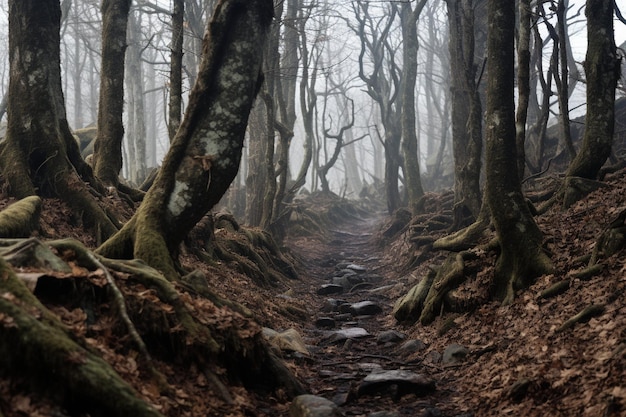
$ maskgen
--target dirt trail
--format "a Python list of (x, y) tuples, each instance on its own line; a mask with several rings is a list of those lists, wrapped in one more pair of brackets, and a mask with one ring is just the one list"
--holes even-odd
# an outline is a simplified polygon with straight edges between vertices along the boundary
[[(307, 373), (306, 379), (312, 393), (327, 398), (338, 404), (345, 415), (362, 416), (376, 415), (381, 416), (441, 416), (442, 410), (447, 409), (446, 415), (458, 415), (441, 402), (449, 402), (439, 385), (434, 393), (431, 388), (436, 379), (432, 374), (438, 369), (426, 365), (421, 358), (416, 359), (414, 353), (425, 348), (420, 341), (411, 341), (391, 316), (393, 306), (398, 296), (401, 277), (395, 271), (398, 265), (390, 265), (384, 251), (376, 242), (376, 233), (382, 221), (382, 216), (373, 216), (362, 219), (349, 219), (329, 232), (328, 239), (297, 238), (291, 240), (292, 249), (302, 257), (307, 271), (300, 287), (294, 289), (295, 296), (306, 301), (314, 318), (301, 330), (312, 356), (302, 364)], [(391, 375), (391, 380), (369, 386), (366, 378), (372, 379), (372, 374), (380, 374), (384, 371), (401, 371)], [(341, 334), (342, 330), (348, 330), (347, 335)], [(368, 333), (364, 336), (359, 336), (363, 331)]]

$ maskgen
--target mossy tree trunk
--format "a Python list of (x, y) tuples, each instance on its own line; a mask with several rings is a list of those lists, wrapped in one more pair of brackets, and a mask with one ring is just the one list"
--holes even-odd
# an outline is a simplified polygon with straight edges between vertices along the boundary
[(98, 229), (100, 237), (108, 237), (118, 229), (100, 207), (85, 183), (100, 192), (104, 190), (95, 179), (90, 167), (82, 159), (78, 145), (68, 126), (61, 82), (60, 53), (60, 26), (61, 12), (58, 0), (18, 0), (9, 2), (9, 50), (11, 70), (9, 84), (8, 122), (6, 140), (1, 146), (0, 161), (2, 176), (8, 184), (10, 194), (21, 199), (29, 195), (54, 196), (66, 200), (77, 213), (82, 213), (84, 225)]
[(568, 168), (567, 176), (574, 176), (589, 179), (595, 179), (610, 153), (612, 147), (615, 121), (615, 91), (620, 74), (620, 62), (615, 43), (613, 26), (614, 0), (587, 0), (586, 5), (587, 29), (588, 46), (584, 65), (587, 82), (587, 109), (582, 147), (577, 155)]
[(100, 91), (97, 126), (97, 135), (94, 145), (93, 165), (96, 176), (109, 186), (117, 186), (119, 179), (119, 173), (122, 167), (122, 142), (124, 134), (124, 128), (122, 120), (124, 100), (124, 64), (126, 45), (126, 32), (131, 0), (103, 0), (101, 10), (103, 19)]
[(501, 252), (497, 261), (495, 276), (495, 296), (507, 303), (512, 301), (515, 290), (529, 285), (532, 279), (552, 269), (551, 262), (542, 249), (542, 234), (530, 213), (522, 193), (520, 180), (517, 173), (514, 90), (515, 69), (514, 56), (515, 3), (508, 0), (489, 0), (489, 19), (488, 50), (490, 54), (487, 93), (487, 117), (486, 121), (487, 143), (487, 197), (500, 245)]
[(159, 270), (170, 279), (177, 279), (179, 271), (176, 266), (179, 245), (191, 229), (221, 198), (237, 174), (248, 116), (261, 82), (261, 64), (266, 37), (273, 17), (273, 4), (271, 0), (222, 0), (217, 6), (205, 36), (202, 58), (197, 81), (191, 93), (188, 110), (154, 183), (134, 217), (121, 230), (98, 249), (99, 254), (113, 258), (138, 258)]

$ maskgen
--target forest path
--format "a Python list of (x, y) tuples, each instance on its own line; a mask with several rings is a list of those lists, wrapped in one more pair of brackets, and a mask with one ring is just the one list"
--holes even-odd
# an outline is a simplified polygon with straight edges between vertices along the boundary
[[(386, 417), (403, 416), (442, 416), (442, 410), (450, 410), (449, 400), (443, 390), (434, 391), (437, 370), (425, 364), (418, 352), (426, 348), (421, 341), (408, 338), (392, 316), (393, 307), (400, 293), (398, 287), (400, 278), (388, 261), (395, 258), (388, 253), (390, 249), (376, 241), (376, 234), (384, 217), (379, 213), (362, 218), (347, 218), (328, 232), (325, 240), (306, 237), (290, 239), (289, 244), (292, 250), (302, 258), (306, 273), (299, 285), (293, 288), (294, 296), (305, 301), (313, 315), (311, 321), (301, 330), (311, 356), (301, 361), (306, 373), (305, 379), (312, 393), (333, 401), (345, 415)], [(397, 263), (403, 262), (398, 256)]]

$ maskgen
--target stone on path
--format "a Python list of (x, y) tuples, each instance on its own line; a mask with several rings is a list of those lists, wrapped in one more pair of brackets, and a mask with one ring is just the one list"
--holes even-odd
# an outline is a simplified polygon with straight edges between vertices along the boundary
[(263, 328), (263, 335), (270, 344), (281, 351), (292, 352), (298, 352), (306, 355), (310, 354), (301, 336), (295, 329), (291, 328), (281, 333), (269, 328)]
[(377, 339), (377, 344), (394, 343), (398, 343), (402, 341), (407, 337), (403, 334), (395, 330), (387, 330), (378, 334)]
[(320, 295), (336, 294), (341, 293), (344, 291), (344, 287), (340, 285), (332, 284), (324, 284), (317, 290), (317, 294)]
[(447, 347), (444, 352), (442, 358), (442, 364), (445, 366), (453, 366), (463, 362), (469, 353), (469, 350), (465, 347), (461, 345), (455, 343)]
[(343, 341), (361, 338), (371, 336), (365, 329), (358, 327), (353, 327), (337, 330), (332, 332), (327, 336), (326, 340), (332, 343), (339, 343)]
[(371, 301), (364, 301), (356, 303), (351, 305), (351, 312), (354, 316), (373, 315), (382, 313), (382, 308), (377, 304)]
[(364, 267), (360, 265), (354, 264), (350, 264), (346, 266), (346, 269), (354, 271), (358, 273), (362, 273), (367, 271), (368, 270)]
[(409, 354), (411, 354), (425, 349), (426, 345), (420, 340), (416, 339), (412, 339), (402, 344), (399, 349), (402, 353)]
[(322, 397), (306, 394), (308, 395), (301, 395), (295, 398), (290, 405), (289, 414), (290, 417), (340, 417), (343, 415), (338, 408), (333, 402)]
[(388, 370), (386, 371), (376, 371), (366, 376), (359, 386), (357, 392), (358, 396), (391, 393), (394, 397), (398, 398), (411, 393), (422, 396), (427, 394), (435, 390), (435, 384), (433, 380), (423, 375), (405, 370)]

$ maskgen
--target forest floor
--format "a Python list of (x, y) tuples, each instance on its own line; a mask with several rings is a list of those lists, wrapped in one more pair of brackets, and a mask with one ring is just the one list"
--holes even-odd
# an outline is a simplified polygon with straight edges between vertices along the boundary
[[(440, 264), (448, 253), (431, 252), (428, 245), (415, 244), (416, 231), (434, 238), (444, 235), (443, 230), (427, 231), (424, 225), (448, 211), (446, 194), (429, 195), (428, 215), (404, 223), (388, 219), (382, 212), (359, 209), (336, 216), (317, 230), (305, 230), (287, 238), (284, 244), (297, 267), (299, 279), (285, 279), (261, 286), (237, 270), (236, 263), (206, 265), (185, 250), (182, 261), (187, 269), (200, 269), (206, 274), (209, 286), (225, 297), (237, 301), (252, 310), (259, 325), (280, 332), (294, 329), (303, 339), (291, 338), (295, 345), (283, 346), (282, 354), (288, 366), (311, 393), (334, 401), (345, 416), (613, 416), (626, 415), (626, 257), (623, 250), (603, 261), (594, 275), (581, 277), (575, 273), (585, 268), (584, 257), (592, 252), (598, 238), (626, 205), (626, 171), (607, 177), (607, 185), (565, 211), (551, 210), (537, 219), (557, 272), (540, 278), (529, 288), (518, 293), (514, 303), (506, 307), (487, 299), (496, 253), (483, 252), (465, 268), (466, 280), (457, 293), (473, 300), (474, 309), (465, 313), (442, 313), (431, 326), (397, 323), (392, 314), (393, 305), (427, 274), (428, 268)], [(78, 304), (57, 299), (43, 300), (47, 307), (56, 313), (73, 332), (107, 360), (140, 394), (167, 416), (289, 416), (289, 399), (279, 393), (265, 395), (228, 381), (229, 402), (198, 369), (156, 358), (157, 366), (174, 389), (166, 396), (156, 392), (127, 338), (106, 314), (94, 325)], [(5, 417), (74, 415), (58, 405), (27, 391), (22, 382), (0, 378), (0, 410)], [(42, 240), (73, 237), (93, 248), (96, 243), (72, 213), (58, 200), (45, 200), (39, 235)], [(135, 302), (160, 304), (154, 293), (117, 277), (123, 293)], [(602, 313), (565, 331), (557, 330), (567, 320), (591, 304), (603, 306)], [(569, 290), (545, 300), (537, 296), (556, 282), (569, 280)], [(387, 383), (365, 384), (367, 377), (385, 370), (397, 371)], [(410, 374), (422, 375), (418, 386), (393, 379)], [(332, 201), (312, 198), (307, 203), (315, 212)], [(103, 280), (96, 274), (76, 268), (75, 272), (93, 280)], [(234, 232), (218, 229), (217, 237)], [(222, 319), (228, 315), (221, 308), (216, 314)], [(3, 199), (0, 208), (11, 202)]]

